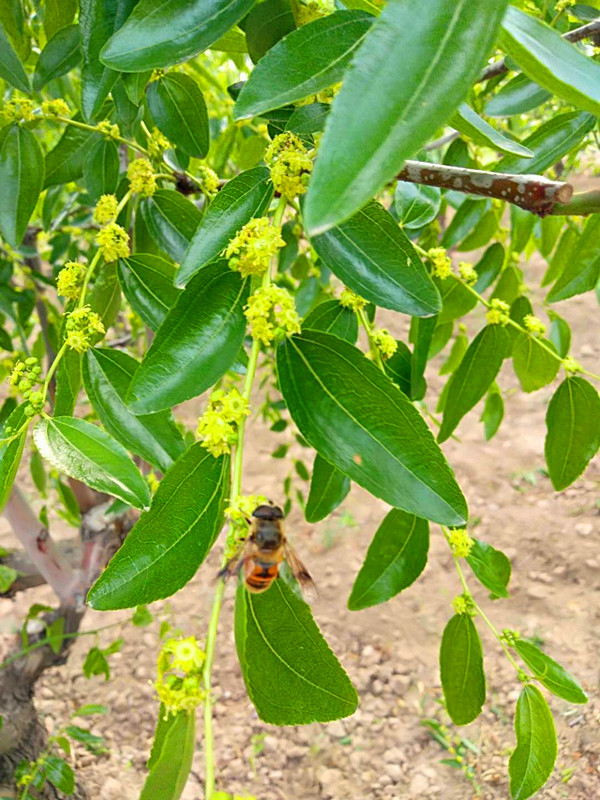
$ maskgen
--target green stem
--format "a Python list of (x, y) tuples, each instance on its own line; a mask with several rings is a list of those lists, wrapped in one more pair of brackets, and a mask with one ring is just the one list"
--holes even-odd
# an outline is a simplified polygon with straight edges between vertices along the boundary
[(67, 343), (64, 342), (54, 359), (48, 370), (42, 387), (43, 397), (45, 402), (50, 382), (58, 366), (68, 347)]
[(366, 316), (364, 309), (358, 308), (356, 311), (357, 316), (365, 331), (368, 339), (372, 359), (379, 367), (381, 371), (385, 373), (384, 364), (381, 355), (373, 337), (373, 329)]
[(94, 255), (89, 265), (84, 278), (80, 295), (76, 308), (80, 308), (83, 307), (88, 285), (94, 271), (102, 255), (101, 251), (99, 248)]
[[(98, 130), (96, 126), (91, 125), (77, 121), (68, 117), (58, 116), (56, 119), (66, 124), (68, 124), (81, 129), (103, 134), (103, 132)], [(136, 150), (146, 156), (149, 157), (147, 149), (130, 140), (128, 140), (120, 136), (111, 137), (113, 140), (132, 148), (132, 149)]]

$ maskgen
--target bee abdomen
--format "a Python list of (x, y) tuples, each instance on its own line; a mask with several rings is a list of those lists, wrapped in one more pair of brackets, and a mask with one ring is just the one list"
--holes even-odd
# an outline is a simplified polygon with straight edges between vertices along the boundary
[(265, 591), (271, 584), (278, 574), (278, 564), (263, 565), (259, 563), (255, 563), (253, 568), (246, 577), (246, 586), (250, 592), (259, 593)]

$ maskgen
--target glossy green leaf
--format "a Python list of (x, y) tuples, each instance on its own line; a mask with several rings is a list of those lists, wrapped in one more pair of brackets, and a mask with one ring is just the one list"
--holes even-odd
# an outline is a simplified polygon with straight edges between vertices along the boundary
[(443, 633), (440, 650), (440, 676), (448, 713), (455, 725), (466, 725), (478, 717), (481, 712), (486, 696), (486, 683), (483, 665), (483, 657), (480, 639), (473, 620), (469, 614), (456, 614), (448, 622)]
[(501, 44), (506, 53), (514, 59), (526, 75), (544, 88), (565, 101), (597, 116), (600, 112), (600, 66), (563, 38), (558, 31), (513, 6), (509, 6), (502, 23)]
[(412, 404), (377, 367), (356, 348), (333, 335), (317, 331), (305, 331), (302, 335), (293, 337), (279, 347), (277, 357), (279, 384), (286, 404), (303, 437), (328, 461), (370, 492), (390, 504), (423, 517), (446, 524), (462, 524), (467, 516), (466, 504), (449, 467), (422, 417)]
[(485, 115), (495, 117), (503, 117), (526, 113), (536, 108), (551, 97), (551, 93), (534, 82), (524, 75), (520, 74), (514, 77), (495, 94), (485, 106)]
[(12, 247), (18, 247), (21, 243), (44, 183), (44, 154), (35, 136), (30, 129), (14, 123), (3, 136), (0, 151), (0, 226), (0, 233)]
[(321, 634), (314, 620), (309, 607), (282, 579), (278, 578), (267, 591), (260, 594), (249, 594), (241, 581), (238, 586), (235, 605), (235, 636), (238, 655), (246, 688), (261, 720), (275, 725), (295, 725), (329, 721), (349, 716), (354, 713), (358, 705), (358, 696), (347, 675)]
[(350, 309), (345, 307), (337, 300), (328, 300), (317, 305), (304, 319), (301, 328), (319, 330), (331, 333), (353, 344), (357, 341), (358, 333), (358, 322), (356, 314)]
[(441, 426), (437, 441), (442, 442), (449, 438), (462, 418), (479, 402), (495, 379), (502, 365), (506, 345), (504, 329), (499, 325), (487, 325), (478, 333), (469, 346), (456, 371), (451, 377)]
[(588, 218), (583, 231), (565, 259), (565, 265), (560, 275), (548, 294), (546, 302), (558, 302), (594, 289), (600, 275), (600, 250), (598, 246), (598, 238), (600, 234), (600, 215), (593, 214)]
[(242, 280), (239, 273), (230, 269), (226, 261), (220, 260), (201, 271), (180, 295), (164, 320), (132, 381), (128, 399), (132, 411), (138, 415), (158, 411), (200, 394), (213, 385), (233, 364), (241, 347), (246, 328), (246, 319), (243, 313), (249, 290), (248, 280)]
[(269, 51), (251, 73), (238, 98), (234, 110), (235, 119), (251, 117), (291, 103), (317, 93), (340, 81), (355, 52), (371, 28), (373, 17), (361, 11), (339, 11), (304, 25), (289, 34)]
[(510, 232), (511, 240), (511, 250), (517, 254), (522, 253), (530, 239), (537, 221), (538, 217), (532, 213), (515, 205), (511, 205), (510, 210), (510, 214), (511, 228)]
[(550, 215), (541, 219), (539, 226), (540, 230), (538, 239), (539, 245), (539, 252), (546, 260), (550, 256), (564, 228), (564, 219), (559, 216), (554, 216)]
[(518, 700), (515, 718), (515, 727), (517, 746), (509, 760), (510, 792), (513, 800), (525, 800), (535, 794), (546, 782), (553, 770), (557, 754), (557, 738), (551, 712), (541, 692), (534, 685), (524, 685)]
[(229, 490), (229, 460), (226, 455), (215, 459), (200, 443), (195, 443), (171, 466), (162, 479), (154, 496), (149, 510), (143, 513), (107, 567), (90, 590), (87, 601), (94, 609), (103, 610), (133, 607), (170, 596), (180, 589), (192, 578), (210, 550), (222, 527), (224, 506)]
[(39, 91), (52, 80), (68, 73), (78, 65), (82, 58), (80, 44), (80, 34), (78, 25), (70, 25), (58, 31), (47, 43), (40, 55), (36, 64), (33, 80), (33, 87), (35, 91)]
[(469, 252), (483, 247), (487, 245), (496, 233), (499, 223), (499, 217), (498, 210), (494, 208), (490, 208), (480, 219), (469, 234), (457, 245), (458, 252)]
[(434, 331), (431, 342), (428, 357), (430, 360), (443, 351), (450, 340), (453, 332), (454, 326), (452, 321), (446, 322), (440, 322), (438, 314), (438, 323)]
[(393, 356), (384, 362), (384, 368), (386, 373), (404, 394), (410, 397), (411, 391), (412, 355), (409, 347), (402, 340), (397, 340), (397, 349)]
[(138, 800), (179, 800), (183, 792), (191, 770), (195, 747), (195, 714), (192, 710), (168, 714), (161, 704), (151, 758), (148, 764), (149, 773)]
[(560, 367), (560, 360), (557, 355), (553, 356), (548, 350), (556, 353), (554, 346), (549, 340), (539, 339), (525, 333), (519, 333), (515, 340), (512, 351), (513, 366), (519, 380), (522, 390), (526, 392), (534, 392), (551, 382), (556, 376)]
[[(8, 443), (0, 444), (0, 512), (8, 499), (18, 470), (27, 436), (27, 427), (17, 437)], [(15, 434), (25, 422), (27, 418), (24, 412), (27, 403), (23, 403), (11, 412), (0, 428), (0, 438), (7, 438)], [(8, 426), (10, 433), (6, 431)]]
[(0, 78), (7, 82), (24, 93), (29, 94), (31, 90), (28, 76), (17, 54), (13, 48), (5, 32), (4, 27), (0, 23)]
[(555, 251), (549, 263), (548, 268), (541, 281), (541, 286), (546, 286), (555, 281), (560, 277), (572, 258), (572, 254), (580, 237), (579, 230), (573, 226), (569, 226), (563, 231)]
[(576, 680), (559, 664), (534, 644), (524, 639), (517, 638), (514, 643), (514, 648), (541, 683), (553, 694), (571, 703), (587, 703), (588, 698)]
[(103, 194), (114, 194), (117, 188), (119, 177), (120, 164), (117, 146), (113, 140), (101, 137), (90, 150), (83, 166), (84, 182), (92, 201), (96, 202)]
[(208, 152), (209, 142), (208, 115), (204, 98), (196, 82), (188, 75), (181, 73), (170, 73), (150, 83), (146, 96), (149, 111), (157, 127), (171, 142), (191, 157), (204, 158)]
[(379, 202), (372, 202), (344, 223), (312, 238), (311, 243), (325, 265), (349, 287), (366, 299), (380, 306), (416, 316), (432, 316), (441, 308), (438, 292), (414, 247), (388, 211)]
[(501, 393), (497, 390), (490, 390), (487, 395), (481, 417), (484, 427), (484, 435), (487, 442), (497, 433), (504, 416), (504, 402)]
[(438, 188), (425, 185), (420, 185), (404, 181), (398, 181), (394, 195), (394, 207), (399, 221), (402, 226), (411, 230), (417, 230), (433, 221), (439, 212), (441, 204), (441, 192)]
[(461, 332), (455, 339), (448, 357), (439, 370), (440, 375), (452, 374), (458, 367), (469, 345), (468, 337)]
[(429, 526), (427, 521), (397, 509), (391, 509), (378, 528), (370, 545), (364, 562), (355, 580), (348, 602), (348, 609), (353, 610), (360, 610), (386, 601), (398, 594), (413, 583), (423, 571), (427, 562), (429, 546)]
[(253, 62), (257, 63), (277, 42), (296, 28), (296, 24), (290, 0), (264, 0), (254, 6), (244, 21), (244, 27), (248, 52)]
[(511, 305), (519, 295), (523, 280), (523, 275), (520, 269), (510, 266), (506, 266), (502, 271), (490, 299), (499, 299)]
[(395, 2), (387, 4), (358, 50), (330, 113), (307, 196), (304, 218), (308, 233), (315, 235), (348, 218), (359, 209), (399, 171), (405, 159), (415, 153), (448, 119), (467, 94), (494, 42), (506, 5), (505, 0), (436, 0), (427, 4), (427, 13), (417, 14), (410, 4)]
[(60, 362), (56, 374), (56, 389), (54, 411), (55, 416), (72, 416), (74, 411), (82, 381), (82, 355), (74, 350), (68, 348)]
[(558, 491), (563, 490), (574, 482), (583, 472), (600, 447), (600, 399), (596, 390), (589, 382), (580, 377), (569, 377), (562, 382), (551, 399), (547, 410), (546, 419), (547, 432), (545, 443), (545, 456), (549, 474), (553, 487)]
[[(97, 135), (93, 132), (67, 124), (61, 137), (55, 146), (47, 153), (45, 161), (45, 178), (44, 187), (64, 184), (78, 179), (82, 174), (85, 160), (89, 154), (91, 143)], [(79, 113), (72, 118), (80, 123), (83, 119)]]
[(81, 49), (83, 60), (81, 75), (81, 110), (86, 121), (92, 120), (98, 115), (105, 100), (118, 78), (118, 72), (106, 68), (99, 58), (102, 47), (117, 28), (121, 26), (135, 4), (135, 0), (125, 0), (119, 3), (115, 0), (80, 0), (79, 26), (81, 38)]
[(137, 361), (126, 353), (112, 349), (93, 348), (86, 353), (83, 364), (83, 377), (85, 389), (94, 409), (106, 430), (120, 442), (124, 447), (147, 461), (161, 471), (165, 472), (184, 450), (183, 439), (168, 410), (148, 415), (134, 416), (125, 404), (125, 398), (134, 374), (139, 365)]
[(202, 218), (201, 213), (192, 202), (174, 190), (160, 189), (151, 197), (145, 198), (141, 205), (142, 216), (149, 232), (160, 248), (177, 262), (181, 261), (191, 242)]
[(459, 281), (453, 277), (449, 277), (442, 280), (438, 279), (433, 280), (440, 294), (442, 302), (441, 310), (438, 316), (438, 323), (441, 324), (462, 317), (471, 311), (477, 304), (477, 298)]
[(75, 778), (73, 770), (69, 764), (63, 759), (51, 754), (46, 754), (43, 759), (42, 764), (42, 770), (45, 777), (52, 785), (62, 793), (69, 796), (73, 794), (75, 790)]
[(101, 62), (114, 69), (129, 72), (136, 72), (169, 66), (181, 62), (206, 49), (215, 42), (249, 11), (256, 0), (140, 0), (125, 25), (111, 37), (101, 52)]
[(77, 10), (78, 4), (77, 0), (46, 0), (45, 4), (43, 23), (47, 38), (50, 39), (60, 30), (69, 25), (73, 22)]
[(315, 457), (312, 473), (309, 493), (304, 511), (305, 519), (310, 523), (315, 523), (329, 516), (344, 500), (350, 489), (350, 482), (349, 478), (324, 459), (317, 453)]
[(481, 117), (466, 103), (462, 103), (449, 123), (462, 134), (479, 144), (501, 152), (513, 154), (526, 158), (533, 158), (533, 152), (526, 147), (502, 134), (494, 128)]
[(536, 131), (524, 140), (523, 144), (534, 153), (533, 158), (525, 159), (521, 157), (510, 155), (503, 158), (494, 166), (494, 170), (518, 174), (529, 173), (541, 173), (557, 163), (564, 156), (577, 146), (594, 126), (596, 121), (593, 115), (587, 113), (569, 112), (554, 116), (538, 127)]
[(137, 508), (143, 508), (149, 505), (150, 499), (148, 487), (143, 477), (123, 447), (114, 439), (95, 425), (84, 420), (71, 417), (55, 417), (42, 419), (35, 425), (33, 433), (36, 446), (42, 456), (61, 472), (84, 483), (97, 491), (105, 492), (123, 500)]
[(411, 319), (410, 336), (410, 341), (414, 343), (411, 361), (410, 386), (410, 391), (409, 395), (412, 400), (421, 400), (426, 396), (427, 384), (424, 375), (435, 330), (437, 326), (437, 316), (427, 318), (415, 318)]
[(175, 273), (175, 266), (158, 256), (140, 253), (136, 254), (120, 260), (118, 268), (119, 279), (125, 296), (133, 309), (152, 330), (157, 330), (181, 293), (173, 284)]
[(319, 133), (323, 130), (328, 115), (330, 111), (330, 105), (326, 103), (315, 102), (308, 105), (300, 106), (291, 114), (286, 124), (286, 129), (300, 135)]
[(269, 171), (264, 167), (256, 167), (238, 175), (226, 184), (213, 200), (206, 211), (191, 243), (181, 262), (181, 266), (177, 274), (176, 285), (182, 287), (203, 267), (218, 256), (227, 245), (232, 237), (253, 217), (260, 217), (268, 207), (273, 194), (273, 188), (269, 178)]
[(441, 243), (444, 247), (448, 248), (459, 243), (469, 234), (485, 214), (490, 208), (490, 202), (486, 200), (476, 199), (466, 197), (456, 211), (444, 233)]
[(491, 592), (493, 597), (509, 597), (507, 588), (511, 575), (511, 563), (507, 556), (501, 551), (478, 539), (473, 539), (474, 544), (466, 560), (479, 582)]
[(571, 340), (571, 330), (569, 324), (561, 317), (553, 311), (549, 311), (549, 316), (551, 320), (551, 325), (548, 338), (552, 343), (561, 357), (565, 358), (569, 352)]
[(99, 315), (106, 330), (114, 323), (121, 308), (121, 293), (117, 273), (117, 263), (113, 261), (102, 265), (96, 278), (92, 289), (88, 296), (91, 308)]

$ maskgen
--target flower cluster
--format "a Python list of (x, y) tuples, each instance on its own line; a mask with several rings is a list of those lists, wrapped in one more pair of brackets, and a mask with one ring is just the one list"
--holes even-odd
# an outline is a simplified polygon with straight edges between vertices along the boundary
[(244, 313), (251, 327), (251, 334), (253, 338), (259, 340), (266, 346), (275, 341), (280, 341), (286, 337), (300, 332), (300, 320), (291, 295), (284, 289), (273, 285), (256, 290), (250, 297)]
[(104, 327), (99, 315), (91, 310), (90, 306), (87, 305), (74, 310), (67, 315), (65, 327), (66, 337), (65, 341), (69, 347), (81, 353), (93, 346), (105, 333)]
[(219, 187), (219, 179), (217, 174), (211, 168), (206, 165), (200, 165), (197, 172), (197, 178), (203, 189), (207, 194), (212, 195), (218, 191)]
[(374, 331), (371, 338), (373, 343), (377, 348), (384, 361), (392, 357), (396, 351), (398, 346), (397, 342), (389, 333), (386, 329), (380, 329)]
[(452, 603), (455, 613), (460, 615), (467, 614), (473, 616), (476, 614), (472, 597), (468, 594), (464, 593), (453, 598)]
[(232, 558), (238, 550), (240, 545), (248, 535), (248, 522), (257, 506), (269, 503), (268, 499), (260, 495), (241, 495), (234, 499), (230, 499), (230, 505), (225, 510), (225, 514), (229, 519), (231, 524), (226, 543), (224, 557), (228, 559)]
[(116, 261), (119, 258), (126, 258), (129, 254), (129, 237), (126, 231), (120, 226), (113, 222), (110, 222), (101, 229), (97, 235), (97, 243), (106, 262)]
[(464, 261), (460, 261), (458, 265), (458, 270), (460, 278), (468, 285), (472, 285), (476, 283), (478, 279), (478, 274), (472, 264)]
[(448, 257), (446, 249), (441, 247), (430, 248), (427, 254), (429, 260), (431, 264), (431, 271), (432, 275), (442, 280), (448, 278), (452, 273), (452, 263), (450, 258)]
[(185, 639), (168, 639), (163, 646), (158, 658), (157, 669), (157, 678), (155, 686), (159, 699), (164, 705), (168, 713), (177, 713), (181, 711), (192, 711), (206, 698), (206, 691), (202, 687), (202, 671), (206, 656), (194, 637), (189, 637)]
[(229, 453), (232, 445), (236, 443), (238, 425), (242, 419), (250, 414), (247, 401), (235, 388), (228, 393), (222, 390), (218, 390), (212, 393), (206, 410), (198, 422), (197, 433), (202, 440), (202, 445), (215, 457)]
[(71, 114), (71, 110), (65, 100), (60, 98), (53, 100), (46, 100), (42, 102), (41, 107), (42, 114), (47, 117), (69, 116)]
[(573, 7), (577, 0), (557, 0), (554, 7), (554, 13), (557, 14), (563, 13), (566, 10)]
[(14, 99), (5, 103), (2, 107), (2, 113), (9, 121), (14, 122), (26, 121), (25, 122), (33, 121), (35, 118), (35, 105), (30, 99)]
[(308, 183), (313, 166), (312, 161), (308, 155), (306, 149), (300, 140), (292, 132), (285, 132), (275, 137), (265, 152), (265, 162), (270, 167), (271, 177), (275, 190), (290, 200), (307, 191)]
[(537, 317), (533, 315), (529, 314), (524, 317), (523, 323), (527, 331), (535, 336), (539, 337), (543, 337), (546, 332), (546, 327), (544, 323)]
[(113, 194), (106, 194), (101, 196), (96, 205), (94, 211), (94, 221), (100, 225), (105, 225), (110, 222), (114, 221), (117, 215), (118, 205), (117, 197)]
[(79, 262), (73, 261), (67, 261), (57, 276), (57, 291), (58, 295), (73, 300), (78, 298), (81, 288), (86, 269), (84, 265)]
[(132, 161), (129, 165), (127, 171), (127, 176), (130, 184), (130, 188), (133, 193), (146, 197), (152, 196), (156, 190), (156, 178), (154, 170), (150, 162), (147, 159), (142, 158)]
[(306, 24), (314, 20), (331, 14), (334, 10), (334, 0), (301, 0), (297, 5), (296, 16), (296, 21), (299, 26)]
[(582, 371), (581, 365), (571, 356), (566, 356), (562, 361), (562, 365), (564, 369), (567, 373), (574, 374)]
[(230, 242), (225, 251), (225, 255), (231, 268), (240, 272), (244, 277), (250, 275), (261, 275), (267, 270), (270, 260), (286, 244), (281, 235), (281, 229), (272, 225), (267, 217), (253, 218), (242, 228)]
[(364, 308), (367, 301), (350, 289), (346, 288), (342, 291), (340, 298), (340, 303), (341, 305), (354, 311), (358, 311)]
[(120, 130), (117, 124), (113, 124), (108, 120), (103, 120), (96, 124), (96, 129), (108, 137), (116, 140), (120, 138)]
[(474, 540), (469, 535), (465, 528), (451, 530), (449, 534), (449, 543), (453, 554), (457, 557), (462, 558), (466, 558), (470, 553), (474, 544)]
[(164, 152), (171, 147), (169, 140), (155, 127), (154, 127), (150, 133), (147, 140), (147, 150), (151, 157), (156, 158), (161, 158)]
[(498, 299), (492, 299), (490, 309), (486, 315), (486, 319), (489, 324), (498, 324), (504, 326), (508, 323), (510, 318), (509, 314), (510, 308), (506, 302)]
[[(26, 416), (32, 416), (36, 413), (41, 410), (44, 404), (44, 393), (38, 390), (33, 391), (35, 385), (41, 383), (41, 375), (42, 369), (36, 357), (27, 357), (25, 361), (19, 360), (15, 365), (10, 376), (10, 384), (22, 395), (24, 399), (30, 401), (24, 410)], [(9, 435), (13, 432), (11, 428), (5, 426), (4, 432)]]

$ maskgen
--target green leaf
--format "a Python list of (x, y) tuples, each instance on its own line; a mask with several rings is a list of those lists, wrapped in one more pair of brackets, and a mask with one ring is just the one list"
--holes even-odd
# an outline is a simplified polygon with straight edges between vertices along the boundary
[(83, 376), (86, 392), (100, 420), (108, 432), (113, 436), (125, 447), (162, 471), (166, 471), (184, 450), (184, 444), (181, 434), (177, 428), (169, 411), (163, 411), (153, 414), (138, 416), (133, 415), (126, 405), (125, 400), (129, 386), (139, 363), (126, 353), (112, 349), (94, 348), (87, 351), (83, 364)]
[(429, 546), (429, 526), (427, 521), (406, 513), (398, 509), (392, 509), (386, 516), (380, 525), (370, 545), (364, 562), (355, 580), (348, 602), (348, 609), (353, 610), (360, 610), (386, 601), (395, 596), (413, 583), (423, 571), (427, 562)]
[(267, 209), (273, 194), (269, 170), (264, 167), (256, 167), (238, 175), (226, 184), (210, 204), (199, 225), (189, 248), (182, 259), (176, 280), (176, 286), (183, 287), (201, 269), (221, 253), (235, 234), (253, 217), (260, 217)]
[(576, 680), (560, 665), (538, 647), (527, 640), (518, 638), (514, 643), (514, 648), (536, 677), (547, 689), (555, 695), (571, 703), (583, 704), (588, 702), (588, 698)]
[(88, 716), (98, 714), (106, 714), (108, 710), (105, 705), (97, 704), (85, 704), (79, 707), (76, 711), (72, 713), (71, 717), (77, 717)]
[(402, 340), (397, 340), (397, 349), (393, 356), (384, 363), (385, 372), (404, 394), (410, 397), (411, 391), (412, 355), (409, 347)]
[(281, 39), (296, 28), (296, 23), (289, 0), (263, 0), (252, 9), (244, 21), (244, 26), (248, 53), (255, 64)]
[(242, 18), (250, 9), (256, 0), (141, 0), (136, 6), (126, 24), (110, 38), (100, 54), (102, 62), (113, 69), (128, 72), (138, 72), (150, 69), (161, 68), (184, 61), (209, 47)]
[(89, 295), (89, 302), (91, 307), (100, 317), (106, 330), (114, 323), (121, 308), (121, 293), (117, 273), (117, 262), (105, 262), (101, 267), (92, 289)]
[(548, 349), (556, 353), (554, 345), (546, 339), (538, 339), (523, 332), (517, 335), (512, 352), (513, 366), (523, 391), (528, 392), (536, 391), (554, 380), (560, 367), (560, 358), (551, 354)]
[(371, 28), (373, 20), (371, 16), (361, 11), (337, 11), (332, 14), (304, 25), (286, 36), (272, 48), (252, 71), (237, 100), (234, 109), (234, 119), (244, 119), (289, 104), (321, 91), (340, 81), (355, 52)]
[(81, 110), (86, 121), (90, 121), (98, 115), (107, 96), (118, 78), (118, 72), (106, 68), (99, 59), (100, 51), (115, 29), (121, 25), (134, 4), (135, 0), (126, 0), (120, 4), (112, 0), (80, 0), (79, 26), (81, 38), (81, 49), (83, 60), (81, 75)]
[(139, 627), (145, 627), (152, 624), (154, 618), (152, 614), (148, 609), (146, 605), (142, 604), (137, 607), (131, 619), (132, 625)]
[(571, 330), (568, 323), (561, 317), (553, 311), (548, 312), (551, 321), (551, 325), (549, 334), (549, 338), (552, 343), (561, 357), (565, 358), (569, 352), (571, 340)]
[(177, 300), (180, 292), (173, 284), (175, 272), (175, 267), (161, 257), (153, 255), (137, 253), (119, 261), (118, 270), (119, 278), (124, 294), (133, 309), (152, 330), (157, 330)]
[(562, 382), (552, 397), (548, 406), (546, 417), (547, 432), (545, 442), (545, 456), (551, 482), (556, 491), (560, 491), (572, 484), (583, 472), (600, 447), (600, 399), (596, 390), (589, 382), (580, 377), (569, 377)]
[[(58, 142), (46, 155), (46, 166), (44, 187), (60, 185), (74, 181), (81, 177), (85, 160), (89, 154), (90, 144), (97, 134), (93, 132), (66, 124), (65, 130)], [(79, 113), (72, 118), (80, 123), (83, 119)]]
[(455, 129), (475, 142), (501, 152), (513, 154), (526, 158), (533, 158), (533, 152), (526, 147), (502, 134), (494, 128), (482, 118), (466, 103), (462, 103), (450, 122)]
[(440, 676), (448, 713), (455, 725), (466, 725), (478, 717), (481, 712), (486, 696), (486, 685), (481, 644), (478, 633), (470, 614), (456, 614), (448, 622), (443, 633), (440, 651)]
[(441, 367), (439, 371), (439, 375), (451, 374), (457, 369), (464, 355), (468, 348), (468, 337), (461, 333), (456, 336), (449, 355), (447, 359)]
[(43, 24), (47, 38), (50, 39), (60, 30), (72, 23), (76, 13), (78, 4), (76, 0), (46, 0), (45, 4)]
[(513, 800), (525, 800), (542, 788), (553, 770), (557, 754), (557, 739), (551, 712), (541, 692), (534, 685), (524, 685), (518, 700), (515, 718), (515, 727), (517, 746), (509, 760), (510, 792)]
[(92, 201), (96, 202), (104, 194), (115, 194), (118, 185), (120, 168), (119, 155), (116, 143), (111, 139), (101, 137), (92, 148), (83, 165), (84, 182)]
[(491, 592), (493, 597), (509, 597), (507, 588), (511, 575), (511, 562), (503, 552), (484, 542), (474, 538), (472, 548), (467, 558), (468, 563), (479, 582)]
[(220, 260), (201, 271), (179, 296), (175, 304), (165, 318), (131, 383), (128, 399), (132, 412), (142, 414), (158, 411), (200, 394), (213, 385), (233, 364), (241, 348), (246, 328), (246, 320), (243, 311), (249, 293), (249, 281), (241, 279), (240, 274), (230, 269), (226, 261)]
[(0, 233), (12, 247), (18, 247), (21, 243), (44, 183), (44, 157), (41, 147), (31, 130), (18, 124), (13, 124), (3, 136), (0, 151), (0, 184), (2, 188), (0, 195)]
[(452, 473), (423, 418), (412, 404), (377, 367), (355, 347), (333, 335), (317, 331), (305, 331), (302, 335), (293, 337), (278, 348), (277, 365), (280, 388), (287, 406), (302, 435), (325, 459), (373, 494), (390, 504), (428, 519), (451, 525), (463, 524), (467, 516), (466, 504)]
[(142, 216), (150, 234), (161, 249), (177, 262), (181, 262), (194, 236), (202, 218), (202, 214), (193, 203), (186, 199), (175, 190), (157, 190), (152, 197), (145, 198), (141, 205)]
[(413, 353), (411, 358), (410, 389), (409, 395), (412, 400), (422, 400), (426, 394), (427, 384), (424, 375), (435, 330), (437, 326), (437, 316), (427, 318), (415, 318), (411, 319), (410, 336), (410, 341), (414, 343)]
[(171, 142), (191, 157), (204, 158), (208, 152), (209, 144), (208, 114), (203, 95), (195, 81), (188, 75), (181, 73), (171, 73), (151, 82), (147, 90), (146, 97), (149, 111), (157, 127)]
[(344, 223), (312, 238), (311, 242), (324, 264), (332, 270), (345, 284), (363, 297), (379, 306), (416, 316), (430, 316), (438, 312), (441, 307), (438, 293), (416, 250), (389, 212), (380, 203), (372, 202)]
[(521, 11), (513, 6), (509, 6), (502, 22), (501, 44), (506, 53), (514, 59), (526, 75), (544, 88), (565, 101), (597, 116), (600, 112), (600, 66), (563, 38), (560, 33), (541, 21)]
[(64, 729), (66, 734), (72, 739), (81, 743), (90, 752), (98, 754), (107, 751), (104, 745), (104, 737), (96, 735), (85, 729), (78, 726), (69, 725)]
[(223, 524), (224, 503), (229, 491), (229, 458), (224, 456), (215, 459), (200, 443), (195, 443), (177, 460), (161, 480), (149, 510), (142, 515), (104, 571), (90, 590), (87, 601), (96, 610), (108, 610), (133, 607), (170, 596), (179, 590), (192, 578), (210, 550)]
[(438, 436), (438, 442), (442, 442), (449, 438), (463, 417), (479, 402), (495, 379), (501, 367), (506, 347), (506, 333), (500, 325), (486, 325), (470, 344), (456, 371), (451, 377), (446, 400), (442, 424)]
[(557, 247), (551, 259), (547, 270), (541, 282), (541, 286), (545, 286), (557, 280), (562, 274), (572, 259), (572, 254), (580, 238), (580, 234), (577, 228), (569, 226), (564, 231), (561, 236)]
[[(150, 771), (138, 800), (179, 800), (183, 792), (191, 770), (195, 747), (195, 712), (181, 711), (169, 715), (161, 704), (152, 753), (152, 762), (147, 763)], [(159, 748), (155, 747), (159, 742)]]
[(358, 705), (358, 696), (347, 675), (319, 631), (308, 606), (282, 579), (278, 578), (265, 593), (249, 594), (241, 581), (238, 587), (235, 605), (235, 636), (238, 655), (247, 691), (262, 721), (277, 725), (295, 725), (329, 721), (349, 716), (354, 713)]
[[(8, 443), (0, 444), (0, 511), (7, 501), (18, 470), (27, 436), (27, 429), (24, 429), (17, 438)], [(0, 429), (0, 438), (6, 438), (15, 434), (27, 420), (24, 409), (28, 403), (23, 403), (12, 411)], [(8, 425), (10, 433), (6, 431)]]
[(450, 223), (444, 233), (441, 243), (443, 247), (449, 248), (463, 240), (474, 228), (479, 222), (490, 207), (490, 201), (466, 197), (456, 211)]
[(304, 511), (305, 519), (310, 523), (315, 523), (329, 516), (344, 500), (350, 489), (350, 482), (349, 478), (324, 459), (317, 452), (314, 462), (309, 493)]
[(148, 488), (144, 479), (121, 445), (110, 436), (95, 425), (84, 420), (68, 417), (55, 417), (40, 420), (36, 425), (33, 432), (35, 444), (42, 456), (60, 471), (101, 492), (105, 492), (121, 499), (137, 508), (143, 508), (149, 505), (150, 499)]
[(55, 416), (72, 416), (81, 386), (82, 372), (82, 355), (74, 350), (68, 348), (59, 363), (56, 375), (56, 390), (54, 412)]
[(330, 110), (330, 104), (316, 102), (296, 108), (289, 118), (286, 124), (286, 129), (300, 135), (319, 133), (323, 130), (326, 120)]
[(80, 63), (82, 57), (80, 46), (80, 34), (78, 25), (70, 25), (58, 31), (47, 43), (40, 55), (36, 64), (33, 80), (33, 88), (37, 93), (49, 82), (68, 73)]
[(29, 79), (21, 62), (17, 54), (13, 48), (5, 32), (4, 27), (0, 23), (0, 77), (16, 88), (25, 93), (30, 95), (31, 89)]
[(394, 207), (399, 221), (402, 227), (412, 230), (418, 230), (433, 221), (439, 213), (441, 202), (441, 191), (436, 187), (416, 184), (404, 181), (398, 181), (394, 195)]
[(338, 300), (328, 300), (317, 305), (304, 319), (301, 328), (319, 330), (331, 333), (353, 344), (357, 341), (358, 333), (358, 321), (355, 312), (341, 305)]
[(484, 425), (484, 435), (487, 442), (497, 433), (504, 416), (504, 402), (501, 393), (497, 390), (493, 389), (488, 392), (481, 418), (480, 418)]
[(0, 595), (5, 594), (10, 588), (16, 580), (19, 574), (16, 570), (12, 568), (0, 563)]
[(43, 774), (50, 783), (60, 791), (67, 795), (72, 795), (75, 790), (75, 779), (73, 771), (70, 765), (61, 758), (47, 753), (43, 758)]
[(438, 317), (438, 324), (442, 324), (449, 321), (459, 318), (469, 313), (477, 304), (477, 299), (470, 290), (458, 280), (453, 277), (449, 277), (442, 280), (436, 278), (434, 282), (440, 294), (442, 303), (441, 310)]
[(537, 221), (538, 217), (532, 213), (515, 205), (511, 205), (510, 210), (511, 232), (510, 230), (511, 244), (511, 250), (519, 255), (526, 247), (530, 239)]
[(592, 290), (598, 281), (600, 274), (600, 250), (598, 246), (598, 238), (600, 234), (600, 215), (593, 215), (589, 217), (582, 232), (573, 248), (568, 255), (565, 266), (546, 298), (547, 302), (558, 302)]
[(518, 74), (502, 87), (490, 100), (485, 107), (485, 115), (493, 117), (504, 117), (527, 113), (551, 98), (552, 94), (522, 74)]
[(505, 0), (435, 0), (427, 4), (427, 13), (417, 14), (411, 4), (395, 2), (387, 4), (358, 50), (330, 113), (307, 196), (304, 218), (309, 234), (315, 235), (348, 218), (360, 208), (399, 171), (405, 159), (415, 153), (449, 118), (468, 93), (495, 40), (497, 30), (507, 4)]

